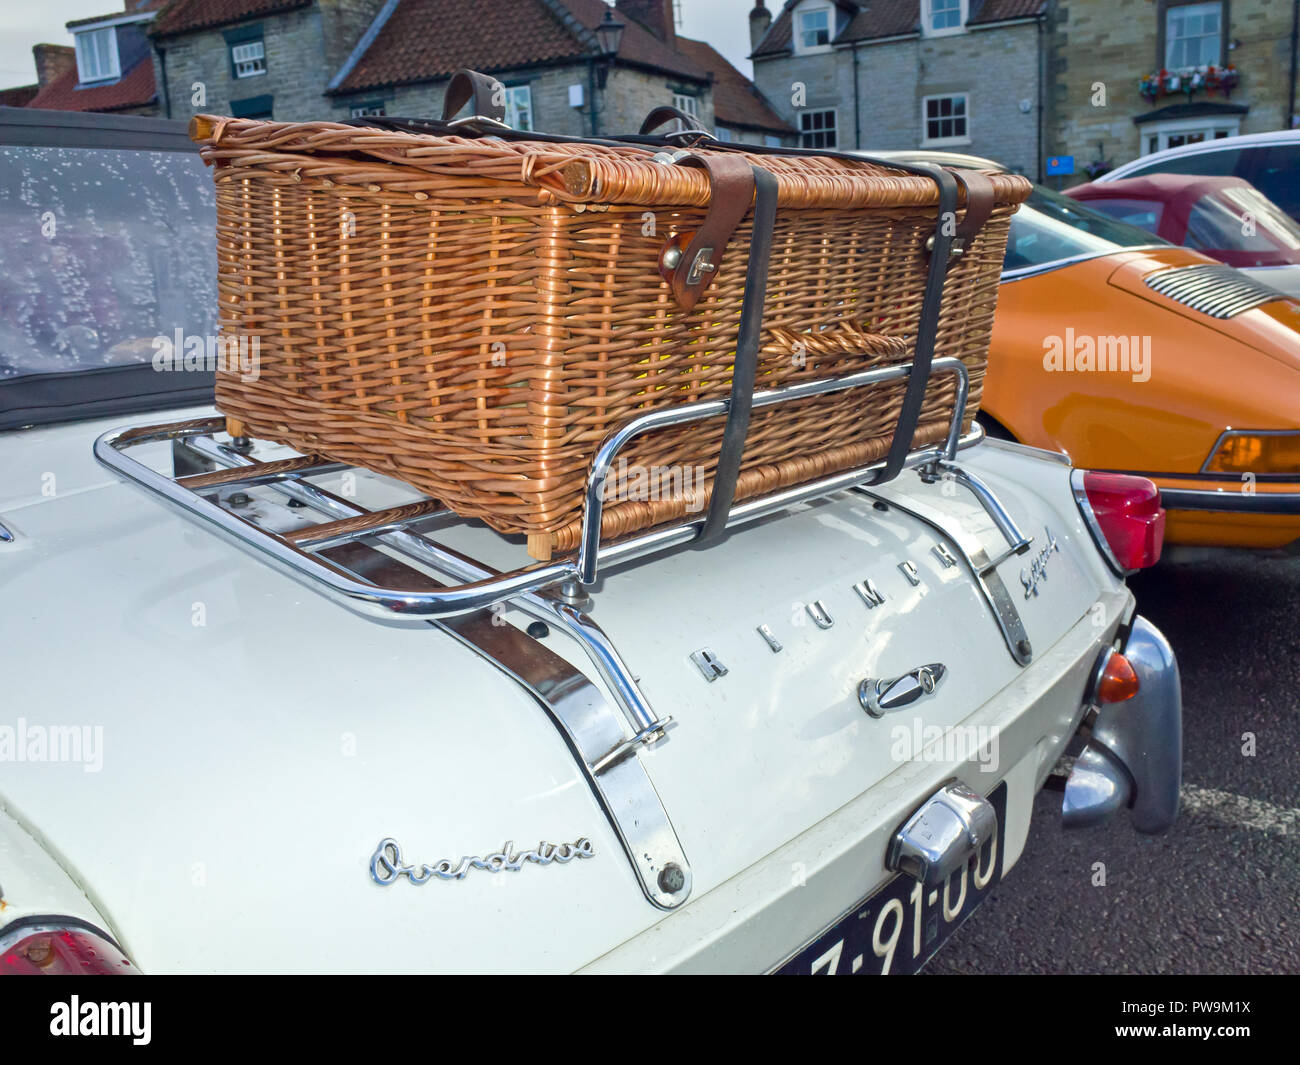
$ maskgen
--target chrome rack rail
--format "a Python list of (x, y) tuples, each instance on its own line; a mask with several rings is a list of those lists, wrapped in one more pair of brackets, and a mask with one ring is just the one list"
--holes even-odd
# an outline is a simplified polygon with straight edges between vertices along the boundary
[[(451, 515), (430, 500), (375, 513), (312, 486), (304, 479), (345, 470), (348, 465), (310, 456), (259, 464), (231, 445), (216, 441), (225, 424), (221, 418), (109, 431), (95, 442), (95, 455), (101, 463), (168, 502), (268, 556), (274, 564), (359, 613), (384, 620), (417, 623), (460, 615), (571, 583), (573, 593), (596, 582), (600, 567), (624, 562), (652, 552), (689, 543), (697, 536), (703, 517), (603, 545), (599, 543), (605, 481), (616, 456), (633, 438), (654, 430), (726, 415), (729, 401), (720, 399), (651, 412), (633, 419), (605, 441), (594, 458), (585, 493), (580, 546), (578, 554), (501, 573), (409, 530), (411, 525)], [(373, 537), (394, 538), (400, 548), (414, 548), (420, 560), (459, 582), (436, 590), (381, 587), (359, 580), (320, 556), (322, 548)], [(207, 490), (235, 486), (268, 485), (336, 519), (286, 536), (263, 529), (207, 498)], [(858, 485), (875, 483), (885, 465), (883, 460), (732, 506), (726, 527), (739, 526), (800, 503)], [(983, 433), (960, 434), (970, 383), (965, 365), (955, 358), (935, 359), (931, 374), (954, 373), (958, 378), (957, 400), (945, 443), (912, 451), (905, 465), (912, 468), (953, 461), (959, 449), (976, 443)], [(907, 378), (910, 363), (753, 394), (753, 408)], [(127, 450), (145, 443), (179, 441), (224, 471), (168, 477), (129, 457)]]
[[(585, 492), (580, 548), (572, 555), (503, 572), (438, 542), (419, 528), (455, 516), (429, 498), (373, 512), (310, 482), (308, 478), (346, 471), (350, 465), (311, 455), (265, 462), (251, 458), (242, 442), (217, 440), (225, 425), (221, 417), (111, 431), (98, 438), (93, 449), (100, 463), (356, 612), (393, 623), (435, 624), (480, 652), (540, 701), (578, 754), (585, 773), (621, 841), (648, 899), (663, 910), (679, 906), (690, 893), (691, 868), (637, 752), (640, 746), (664, 739), (672, 718), (657, 716), (612, 642), (585, 610), (588, 590), (602, 568), (696, 540), (704, 516), (606, 544), (599, 543), (606, 480), (619, 451), (641, 434), (693, 421), (725, 416), (730, 404), (724, 399), (651, 412), (630, 421), (602, 444), (593, 460)], [(726, 526), (730, 529), (831, 493), (878, 483), (887, 464), (883, 460), (731, 506)], [(930, 374), (952, 373), (957, 377), (956, 402), (945, 442), (910, 452), (904, 467), (949, 472), (959, 450), (979, 441), (982, 431), (961, 435), (969, 389), (967, 369), (957, 358), (934, 359)], [(326, 520), (281, 532), (266, 528), (221, 503), (222, 491), (263, 486)], [(504, 603), (563, 632), (581, 647), (622, 713), (623, 722), (589, 678), (517, 626), (493, 624), (489, 608)], [(754, 408), (906, 378), (912, 366), (905, 364), (753, 394)], [(150, 442), (172, 444), (173, 474), (161, 473), (128, 453)]]

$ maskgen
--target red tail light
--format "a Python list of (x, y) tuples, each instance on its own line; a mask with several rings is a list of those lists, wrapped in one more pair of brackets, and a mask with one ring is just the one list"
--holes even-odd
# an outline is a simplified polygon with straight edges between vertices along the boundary
[(1113, 566), (1122, 574), (1153, 566), (1160, 558), (1166, 518), (1157, 486), (1147, 478), (1129, 475), (1076, 470), (1072, 478), (1077, 500), (1095, 540)]
[[(7, 945), (0, 954), (0, 975), (102, 975), (133, 974), (139, 972), (113, 943), (85, 928), (41, 926), (18, 930), (15, 934), (18, 938)], [(14, 937), (0, 934), (0, 946)]]

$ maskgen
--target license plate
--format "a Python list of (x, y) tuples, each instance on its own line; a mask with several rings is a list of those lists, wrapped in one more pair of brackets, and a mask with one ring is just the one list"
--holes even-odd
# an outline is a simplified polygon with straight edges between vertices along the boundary
[(982, 848), (977, 863), (969, 863), (939, 888), (926, 888), (910, 876), (895, 876), (777, 970), (782, 975), (912, 974), (919, 971), (1000, 880), (1004, 848), (1006, 785), (1001, 782), (988, 797), (997, 817), (997, 835)]

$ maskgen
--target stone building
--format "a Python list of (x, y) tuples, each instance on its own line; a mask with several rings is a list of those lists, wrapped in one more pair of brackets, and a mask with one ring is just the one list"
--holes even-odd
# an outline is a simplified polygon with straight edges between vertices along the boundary
[(749, 16), (755, 85), (794, 128), (805, 146), (872, 150), (932, 148), (989, 156), (1017, 171), (1037, 178), (1043, 154), (1040, 91), (1045, 55), (1043, 0), (789, 0), (775, 13), (759, 0)]
[(668, 103), (694, 116), (721, 139), (757, 143), (791, 143), (795, 134), (746, 77), (708, 44), (677, 35), (673, 0), (619, 0), (613, 9), (601, 0), (128, 0), (120, 12), (68, 24), (75, 46), (37, 45), (38, 84), (3, 91), (6, 104), (81, 110), (114, 110), (181, 118), (200, 112), (292, 120), (343, 120), (371, 115), (439, 117), (448, 77), (464, 66), (495, 75), (505, 86), (508, 122), (516, 127), (578, 136), (635, 132), (646, 113)]
[(1050, 74), (1046, 97), (1049, 153), (1075, 156), (1077, 170), (1095, 173), (1153, 151), (1209, 139), (1290, 128), (1296, 125), (1296, 36), (1300, 7), (1288, 0), (1053, 0), (1047, 13)]

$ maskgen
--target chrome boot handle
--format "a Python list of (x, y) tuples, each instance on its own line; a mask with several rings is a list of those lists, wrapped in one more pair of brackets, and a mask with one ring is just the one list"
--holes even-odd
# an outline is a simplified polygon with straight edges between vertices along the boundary
[(859, 686), (858, 695), (863, 708), (873, 717), (882, 717), (885, 713), (902, 708), (935, 691), (947, 672), (946, 668), (941, 662), (921, 666), (901, 676), (891, 679), (874, 680), (866, 677)]

